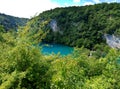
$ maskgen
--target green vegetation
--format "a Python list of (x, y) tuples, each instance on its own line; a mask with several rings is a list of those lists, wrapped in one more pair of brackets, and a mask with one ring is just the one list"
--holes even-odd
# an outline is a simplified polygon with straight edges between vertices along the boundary
[(46, 11), (42, 13), (38, 16), (34, 18), (32, 18), (36, 20), (31, 26), (31, 28), (35, 29), (40, 26), (41, 22), (46, 21), (50, 22), (53, 20), (57, 21), (58, 29), (61, 31), (55, 32), (54, 33), (50, 27), (49, 22), (47, 26), (47, 27), (44, 28), (43, 31), (49, 30), (49, 32), (46, 37), (43, 41), (48, 42), (52, 42), (59, 43), (67, 45), (72, 46), (82, 47), (83, 46), (90, 49), (94, 49), (95, 45), (103, 43), (103, 46), (105, 43), (104, 34), (112, 34), (119, 35), (120, 33), (120, 4), (118, 3), (112, 3), (110, 4), (105, 3), (99, 4), (87, 6), (75, 7), (57, 8), (52, 10)]
[[(0, 30), (0, 60), (0, 89), (119, 89), (120, 87), (120, 64), (117, 62), (120, 61), (120, 52), (119, 50), (107, 49), (107, 53), (104, 57), (99, 54), (94, 54), (98, 52), (96, 52), (92, 55), (91, 56), (89, 55), (91, 51), (83, 47), (81, 48), (76, 48), (73, 54), (63, 57), (58, 54), (59, 55), (51, 55), (47, 56), (42, 54), (39, 49), (38, 46), (34, 46), (31, 44), (36, 44), (42, 40), (45, 36), (41, 30), (38, 30), (37, 33), (31, 33), (28, 26), (24, 27), (24, 30), (20, 30), (17, 32), (5, 32), (1, 25)], [(99, 45), (95, 47), (100, 51), (99, 49)], [(36, 40), (35, 39), (35, 38), (40, 38)], [(42, 27), (38, 29), (40, 29), (44, 26), (40, 26)], [(45, 24), (47, 23), (43, 23), (43, 25)]]
[(21, 18), (8, 15), (2, 14), (0, 14), (0, 25), (4, 26), (4, 29), (7, 31), (12, 29), (17, 30), (18, 26), (24, 26), (28, 20), (27, 18)]
[[(83, 46), (79, 48), (76, 47), (74, 53), (70, 55), (62, 57), (61, 55), (51, 55), (47, 56), (42, 54), (39, 47), (37, 44), (42, 41), (48, 39), (47, 36), (51, 37), (50, 33), (53, 34), (46, 26), (50, 20), (45, 20), (41, 22), (38, 15), (35, 19), (31, 19), (31, 21), (27, 23), (26, 27), (19, 28), (18, 32), (14, 31), (7, 31), (7, 33), (3, 27), (4, 26), (0, 26), (0, 89), (120, 89), (120, 50), (112, 49), (105, 45), (103, 41), (96, 38), (94, 37), (99, 37), (98, 32), (98, 28), (96, 27), (97, 30), (93, 29), (90, 33), (97, 32), (96, 35), (91, 35), (94, 39), (89, 38), (91, 34), (85, 33), (90, 31), (90, 30), (86, 28), (89, 24), (81, 23), (84, 25), (80, 28), (85, 30), (81, 31), (82, 36), (85, 36), (86, 40), (80, 40), (84, 38), (79, 39), (79, 37), (75, 40), (71, 39), (74, 43), (78, 39)], [(89, 7), (91, 8), (95, 7), (97, 11), (105, 5), (107, 9), (111, 6), (116, 6), (115, 11), (118, 7), (119, 9), (119, 4), (97, 4), (99, 5), (91, 6), (81, 7), (84, 12), (84, 9)], [(63, 38), (62, 38), (61, 36), (61, 41), (65, 41), (63, 39), (64, 37), (64, 39), (68, 39), (70, 35), (74, 37), (73, 30), (76, 33), (77, 30), (70, 28), (69, 29), (71, 30), (67, 31), (65, 29), (64, 34), (68, 34), (68, 37), (63, 34)], [(55, 9), (56, 13), (57, 12), (66, 10), (70, 11), (69, 14), (73, 11), (77, 11), (74, 9), (76, 8), (80, 9), (77, 7), (71, 7), (72, 11), (69, 8)], [(88, 49), (91, 42), (91, 41), (96, 42), (94, 46), (93, 45), (93, 50), (89, 49)], [(110, 28), (108, 27), (110, 29), (104, 30), (106, 29), (101, 29), (100, 32), (104, 32), (104, 31), (109, 33), (111, 32)], [(98, 22), (96, 20), (93, 25), (99, 22), (100, 21), (102, 17), (98, 19)], [(120, 30), (114, 30), (114, 33), (118, 34)], [(54, 36), (58, 36), (59, 38), (59, 33), (55, 33)], [(58, 38), (54, 39), (55, 42), (59, 42)], [(118, 16), (113, 17), (111, 16), (112, 20)], [(104, 24), (106, 25), (104, 26), (108, 26), (106, 24), (111, 23), (108, 21), (109, 22)], [(48, 41), (52, 41), (50, 37)], [(111, 22), (116, 26), (116, 23)], [(66, 40), (65, 40), (67, 44), (69, 42)], [(72, 20), (74, 21), (75, 20), (71, 17)], [(106, 13), (101, 13), (103, 14), (98, 14), (101, 15)], [(115, 27), (115, 29), (120, 27), (118, 26), (119, 27)], [(117, 19), (116, 20), (116, 21), (120, 22)], [(94, 26), (99, 26), (100, 25), (96, 25)], [(83, 42), (86, 41), (86, 44)], [(38, 22), (38, 18), (39, 20), (40, 22)], [(94, 17), (97, 18), (99, 17)]]

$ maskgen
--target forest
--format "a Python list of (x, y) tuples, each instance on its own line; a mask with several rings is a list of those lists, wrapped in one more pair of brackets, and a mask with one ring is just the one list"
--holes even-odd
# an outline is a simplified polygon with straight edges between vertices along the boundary
[[(69, 7), (52, 9), (48, 11), (46, 11), (33, 18), (35, 20), (33, 24), (31, 24), (31, 29), (37, 30), (37, 28), (39, 28), (42, 22), (47, 21), (48, 23), (43, 30), (44, 32), (49, 31), (49, 32), (46, 37), (43, 41), (48, 42), (53, 42), (67, 45), (77, 47), (81, 47), (83, 46), (94, 51), (95, 45), (103, 43), (103, 44), (105, 43), (104, 34), (114, 34), (119, 37), (120, 33), (120, 3), (109, 3), (111, 4), (105, 3), (101, 3), (103, 4), (98, 4), (87, 6), (73, 7)], [(55, 22), (57, 26), (55, 28), (59, 31), (53, 32), (53, 31), (50, 25), (52, 22), (53, 24), (51, 25), (55, 25)]]
[(21, 18), (17, 17), (4, 14), (0, 13), (0, 26), (1, 24), (6, 31), (11, 30), (18, 30), (16, 29), (20, 26), (25, 26), (27, 22), (29, 19), (27, 18)]
[[(76, 7), (58, 8), (48, 11), (44, 12), (41, 14), (29, 20), (25, 26), (18, 28), (18, 31), (13, 31), (15, 30), (8, 31), (2, 26), (0, 26), (0, 89), (120, 89), (120, 50), (111, 48), (107, 45), (105, 40), (103, 36), (105, 34), (113, 34), (119, 37), (120, 33), (120, 29), (119, 25), (120, 21), (120, 13), (118, 13), (120, 10), (120, 4), (116, 3), (107, 4), (103, 3), (104, 4), (99, 4), (87, 6)], [(74, 48), (74, 52), (66, 56), (62, 56), (59, 54), (43, 55), (41, 51), (41, 47), (39, 47), (39, 42), (52, 42), (59, 43), (75, 47)], [(54, 31), (50, 26), (50, 21), (57, 22), (58, 27), (58, 31)], [(76, 12), (76, 14), (72, 15)], [(65, 17), (68, 16), (69, 18)]]

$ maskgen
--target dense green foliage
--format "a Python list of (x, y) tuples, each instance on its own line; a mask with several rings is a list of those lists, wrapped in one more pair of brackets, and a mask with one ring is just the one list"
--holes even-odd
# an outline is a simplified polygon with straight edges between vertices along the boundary
[[(41, 26), (42, 27), (37, 29), (40, 29), (35, 31), (35, 29), (32, 34), (29, 27), (29, 26), (24, 27), (24, 30), (20, 30), (17, 32), (8, 32), (6, 33), (2, 27), (1, 25), (0, 30), (0, 89), (120, 89), (120, 64), (117, 62), (120, 61), (120, 51), (107, 48), (107, 52), (106, 56), (102, 56), (98, 57), (99, 53), (97, 54), (89, 55), (91, 51), (85, 48), (76, 48), (73, 54), (63, 57), (59, 55), (51, 55), (49, 56), (41, 54), (40, 50), (39, 50), (38, 46), (33, 46), (33, 44), (35, 44), (40, 41), (44, 38), (46, 34), (45, 35), (41, 34), (44, 32), (41, 29), (45, 27)], [(98, 49), (98, 53), (100, 50), (99, 45), (94, 48)], [(27, 24), (31, 25), (31, 22)], [(34, 19), (32, 22), (34, 23)], [(43, 23), (43, 25), (45, 24), (47, 23)]]
[(7, 30), (14, 29), (15, 31), (18, 27), (19, 26), (24, 26), (28, 20), (29, 19), (23, 18), (21, 18), (8, 15), (2, 14), (0, 14), (0, 25), (4, 26), (4, 29)]
[[(57, 8), (53, 10), (47, 11), (32, 19), (27, 24), (27, 26), (21, 28), (17, 31), (5, 31), (9, 28), (4, 29), (4, 24), (0, 25), (0, 89), (120, 89), (120, 50), (112, 49), (105, 45), (104, 42), (103, 35), (106, 33), (120, 35), (120, 15), (119, 11), (120, 7), (120, 4), (114, 3), (116, 4), (109, 4), (103, 3), (105, 4), (99, 4), (91, 6), (74, 7), (62, 8)], [(61, 43), (68, 45), (82, 47), (80, 48), (76, 47), (74, 53), (67, 56), (55, 55), (54, 54), (50, 55), (44, 55), (41, 53), (41, 49), (37, 44), (42, 41)], [(57, 21), (60, 31), (57, 32), (53, 32), (48, 23), (52, 21), (53, 19)], [(14, 20), (9, 20), (12, 21)], [(5, 25), (8, 26), (10, 25)]]
[(104, 34), (111, 34), (120, 35), (120, 4), (118, 3), (111, 3), (109, 4), (105, 3), (101, 3), (103, 4), (99, 4), (87, 6), (73, 7), (57, 8), (52, 10), (46, 11), (42, 13), (38, 16), (34, 18), (31, 18), (37, 20), (30, 26), (34, 29), (35, 29), (40, 26), (41, 22), (46, 21), (50, 22), (54, 20), (57, 22), (58, 28), (61, 31), (55, 32), (53, 32), (51, 28), (49, 23), (43, 30), (44, 31), (49, 30), (49, 32), (46, 37), (46, 38), (42, 41), (59, 43), (67, 45), (80, 47), (83, 46), (87, 48), (92, 49), (94, 48), (96, 44), (105, 43)]

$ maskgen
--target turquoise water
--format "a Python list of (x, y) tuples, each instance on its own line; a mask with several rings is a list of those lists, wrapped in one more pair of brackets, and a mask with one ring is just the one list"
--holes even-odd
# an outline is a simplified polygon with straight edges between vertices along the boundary
[(41, 47), (42, 45), (42, 53), (44, 54), (48, 54), (48, 55), (53, 53), (56, 54), (60, 53), (60, 55), (67, 55), (72, 53), (74, 49), (72, 48), (74, 47), (71, 47), (59, 44), (42, 44), (44, 43), (40, 44)]

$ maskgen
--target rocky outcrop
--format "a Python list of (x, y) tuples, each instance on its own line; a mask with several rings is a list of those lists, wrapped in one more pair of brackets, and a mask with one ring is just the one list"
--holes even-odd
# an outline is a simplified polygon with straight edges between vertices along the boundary
[(57, 24), (57, 21), (54, 19), (50, 21), (50, 26), (53, 32), (59, 32), (60, 34), (64, 34), (63, 33), (60, 29)]
[(59, 27), (57, 25), (57, 21), (55, 20), (51, 20), (50, 25), (51, 29), (52, 27), (53, 32), (58, 32), (59, 31)]
[(107, 44), (111, 47), (114, 48), (120, 49), (120, 38), (113, 35), (106, 34), (103, 36), (105, 36)]

